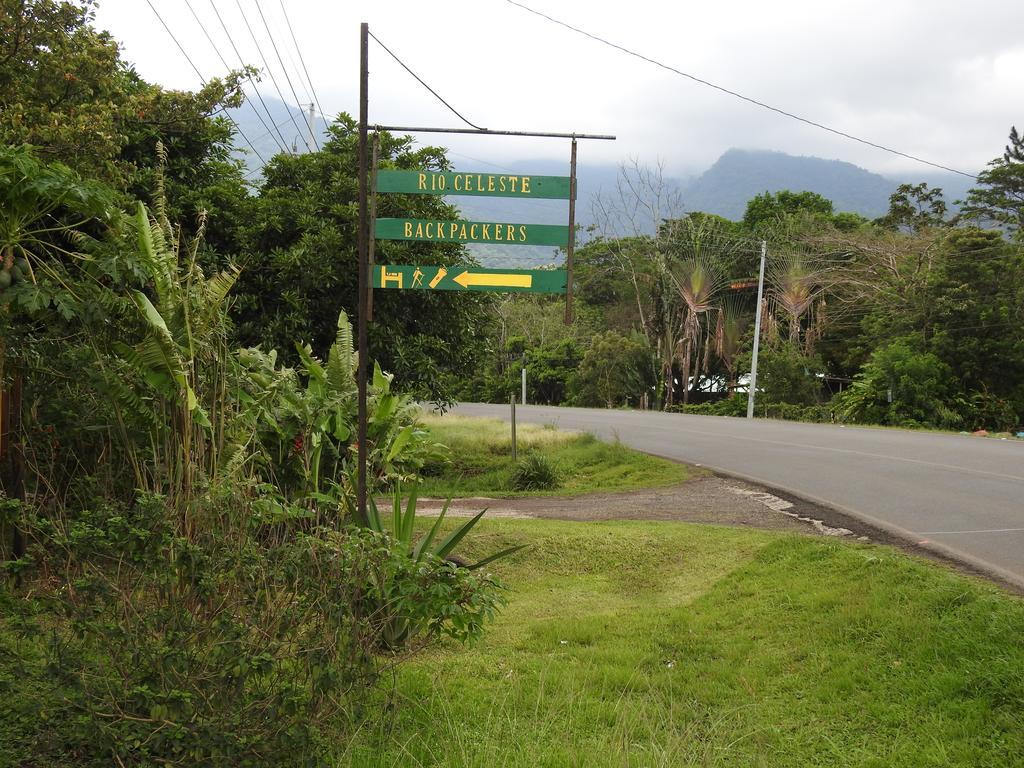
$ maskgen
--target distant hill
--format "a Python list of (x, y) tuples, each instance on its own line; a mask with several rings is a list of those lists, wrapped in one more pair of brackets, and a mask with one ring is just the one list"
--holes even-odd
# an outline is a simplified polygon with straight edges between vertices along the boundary
[[(263, 104), (255, 97), (238, 108), (226, 110), (265, 161), (281, 151), (282, 142), (289, 151), (293, 146), (298, 153), (306, 151), (307, 122), (301, 109), (264, 94), (263, 99), (268, 111), (264, 111)], [(236, 135), (235, 143), (239, 150), (238, 156), (244, 161), (252, 179), (258, 179), (257, 171), (261, 168), (261, 162), (241, 137)], [(314, 135), (321, 146), (326, 137), (327, 123), (317, 115), (314, 119)]]
[(759, 194), (784, 190), (815, 192), (832, 201), (837, 212), (854, 212), (873, 219), (887, 213), (889, 197), (900, 183), (926, 183), (944, 188), (947, 203), (952, 208), (955, 200), (964, 196), (971, 180), (951, 174), (923, 173), (912, 178), (891, 179), (843, 161), (803, 156), (795, 156), (773, 151), (734, 149), (727, 151), (706, 171), (684, 189), (684, 201), (688, 210), (698, 210), (717, 214), (733, 220), (742, 219), (748, 200)]

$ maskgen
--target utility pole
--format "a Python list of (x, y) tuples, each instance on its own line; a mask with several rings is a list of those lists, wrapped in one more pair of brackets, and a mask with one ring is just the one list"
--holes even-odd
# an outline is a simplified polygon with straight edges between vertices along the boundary
[(307, 148), (307, 152), (313, 152), (315, 147), (314, 132), (315, 119), (314, 104), (310, 102), (307, 120), (308, 135), (306, 140)]
[(766, 251), (766, 240), (762, 240), (755, 323), (751, 370), (748, 391), (747, 418), (752, 420), (754, 413), (759, 346), (761, 323)]
[(367, 519), (367, 385), (368, 331), (369, 266), (368, 262), (369, 244), (368, 181), (367, 133), (368, 129), (368, 24), (363, 22), (360, 26), (360, 84), (358, 158), (359, 209), (358, 222), (358, 321), (357, 339), (358, 351), (357, 374), (358, 402), (357, 453), (357, 509), (360, 521), (364, 523)]

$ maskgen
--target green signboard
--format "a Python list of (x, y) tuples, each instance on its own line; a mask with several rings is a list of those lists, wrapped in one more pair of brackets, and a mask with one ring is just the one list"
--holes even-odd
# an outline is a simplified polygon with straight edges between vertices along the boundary
[(377, 192), (382, 193), (485, 196), (548, 199), (570, 199), (570, 177), (508, 174), (386, 170), (379, 170), (377, 176)]
[(532, 270), (494, 269), (471, 266), (455, 266), (373, 265), (371, 269), (373, 289), (398, 289), (521, 292), (548, 293), (565, 293), (567, 277), (566, 270)]
[(531, 224), (387, 218), (376, 219), (375, 233), (376, 239), (393, 240), (412, 240), (417, 241), (505, 244), (567, 246), (569, 235), (568, 226)]

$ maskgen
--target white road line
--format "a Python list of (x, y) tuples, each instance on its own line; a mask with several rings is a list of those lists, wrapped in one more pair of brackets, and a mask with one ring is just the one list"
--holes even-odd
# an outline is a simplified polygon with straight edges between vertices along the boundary
[(1001, 529), (966, 530), (960, 531), (937, 531), (919, 532), (919, 535), (942, 535), (965, 534), (997, 533), (1012, 532), (1024, 532), (1024, 528), (1005, 528)]

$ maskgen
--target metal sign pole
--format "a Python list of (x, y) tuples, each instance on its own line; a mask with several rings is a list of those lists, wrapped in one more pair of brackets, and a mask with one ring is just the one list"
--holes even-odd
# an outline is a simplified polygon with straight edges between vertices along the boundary
[(569, 216), (569, 233), (567, 246), (566, 265), (567, 274), (566, 283), (566, 304), (564, 321), (567, 326), (573, 322), (573, 265), (575, 234), (575, 213), (576, 191), (577, 139), (573, 136), (571, 146), (570, 173)]
[[(369, 192), (370, 198), (369, 219), (368, 254), (367, 260), (368, 268), (371, 272), (375, 259), (376, 222), (377, 214), (377, 174), (378, 170), (380, 137), (379, 132), (375, 131), (373, 137), (370, 187)], [(368, 322), (373, 322), (373, 303), (374, 297), (372, 280), (367, 288), (367, 316)]]
[(367, 385), (369, 266), (368, 261), (369, 242), (368, 217), (367, 164), (368, 76), (368, 26), (366, 22), (360, 24), (360, 91), (358, 157), (359, 189), (358, 248), (358, 352), (357, 375), (358, 397), (358, 422), (357, 451), (358, 455), (357, 482), (357, 510), (362, 522), (367, 520)]

